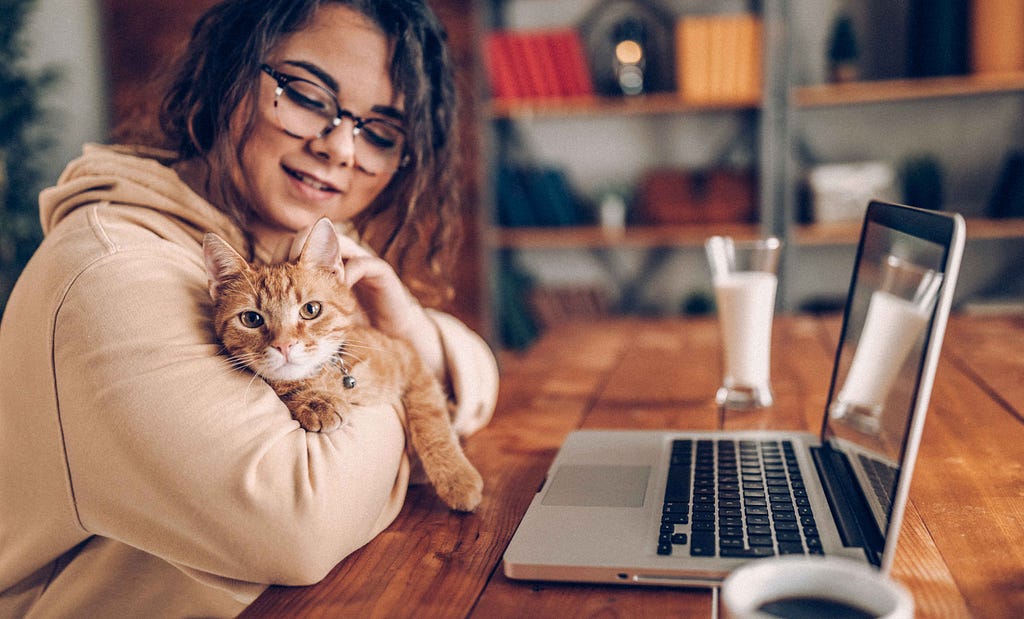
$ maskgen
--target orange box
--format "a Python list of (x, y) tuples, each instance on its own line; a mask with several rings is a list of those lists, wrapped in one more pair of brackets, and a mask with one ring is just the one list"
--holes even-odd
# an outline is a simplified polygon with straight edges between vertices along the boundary
[(691, 171), (676, 169), (654, 169), (645, 174), (638, 187), (636, 208), (643, 223), (658, 224), (751, 223), (756, 220), (756, 181), (752, 172), (727, 170)]
[(762, 37), (762, 21), (754, 13), (732, 14), (682, 17), (676, 24), (676, 65), (679, 96), (687, 103), (694, 105), (757, 104), (761, 98), (763, 74)]

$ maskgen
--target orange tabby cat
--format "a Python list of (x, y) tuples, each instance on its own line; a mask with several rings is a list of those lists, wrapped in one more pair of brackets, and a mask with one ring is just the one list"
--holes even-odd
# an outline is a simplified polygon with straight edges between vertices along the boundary
[(304, 430), (329, 432), (340, 427), (352, 406), (393, 404), (404, 407), (411, 442), (440, 498), (453, 510), (474, 511), (482, 497), (483, 480), (462, 451), (450, 422), (446, 396), (440, 384), (406, 341), (390, 337), (359, 320), (357, 298), (342, 280), (338, 241), (333, 225), (326, 217), (315, 224), (298, 258), (293, 262), (265, 265), (250, 264), (215, 233), (205, 235), (204, 254), (214, 306), (214, 328), (234, 362), (249, 368), (272, 387)]

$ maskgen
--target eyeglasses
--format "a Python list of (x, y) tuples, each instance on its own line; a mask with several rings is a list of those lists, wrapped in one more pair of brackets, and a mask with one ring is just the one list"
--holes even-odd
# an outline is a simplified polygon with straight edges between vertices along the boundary
[(333, 93), (316, 83), (294, 76), (278, 72), (265, 63), (259, 68), (277, 82), (274, 105), (278, 121), (282, 129), (291, 136), (303, 139), (318, 139), (329, 134), (346, 118), (353, 120), (352, 134), (356, 148), (355, 157), (360, 166), (371, 173), (380, 173), (401, 166), (405, 135), (401, 126), (382, 118), (363, 118), (342, 107)]

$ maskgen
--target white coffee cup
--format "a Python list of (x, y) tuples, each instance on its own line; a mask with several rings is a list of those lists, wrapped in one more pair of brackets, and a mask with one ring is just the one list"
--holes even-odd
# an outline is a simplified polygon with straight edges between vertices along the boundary
[(869, 565), (838, 557), (805, 557), (799, 556), (760, 560), (749, 563), (732, 572), (722, 584), (721, 601), (726, 617), (733, 619), (768, 619), (780, 617), (865, 617), (891, 619), (913, 619), (914, 600), (907, 590)]

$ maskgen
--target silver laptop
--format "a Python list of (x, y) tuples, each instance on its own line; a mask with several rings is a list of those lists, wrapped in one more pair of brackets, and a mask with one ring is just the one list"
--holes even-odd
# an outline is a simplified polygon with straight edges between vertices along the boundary
[(506, 550), (503, 563), (506, 576), (515, 579), (647, 585), (715, 586), (737, 566), (749, 561), (787, 554), (839, 555), (870, 563), (887, 573), (891, 567), (962, 254), (966, 227), (961, 216), (871, 201), (862, 227), (820, 434), (781, 432), (583, 430), (568, 435)]

